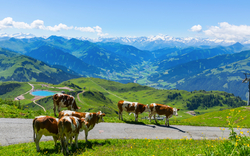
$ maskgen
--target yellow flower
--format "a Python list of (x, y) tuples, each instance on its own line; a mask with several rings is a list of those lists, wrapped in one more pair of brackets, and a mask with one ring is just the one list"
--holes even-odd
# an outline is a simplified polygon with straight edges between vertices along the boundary
[(249, 131), (246, 132), (249, 133)]
[(228, 119), (228, 116), (227, 117)]
[(146, 137), (145, 139), (147, 139)]
[(242, 112), (240, 110), (237, 112)]
[(249, 143), (247, 146), (249, 147)]
[(242, 134), (243, 134), (243, 131), (239, 132)]
[(132, 149), (132, 146), (131, 147)]
[(223, 131), (225, 130), (224, 128)]

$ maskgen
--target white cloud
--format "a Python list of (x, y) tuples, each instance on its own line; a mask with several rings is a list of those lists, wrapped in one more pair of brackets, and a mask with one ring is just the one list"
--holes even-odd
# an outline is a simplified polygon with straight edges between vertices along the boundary
[(83, 32), (95, 32), (95, 29), (91, 27), (75, 27), (75, 30), (79, 30)]
[(13, 25), (13, 21), (11, 17), (6, 17), (8, 18), (4, 18), (1, 22), (0, 20), (0, 31), (2, 29), (11, 28)]
[(219, 26), (212, 26), (207, 30), (203, 31), (207, 36), (214, 37), (219, 39), (230, 40), (242, 40), (249, 39), (250, 37), (250, 26), (245, 25), (241, 25), (237, 26), (238, 25), (232, 25), (226, 22), (221, 22), (223, 23), (219, 23)]
[(64, 30), (68, 30), (73, 29), (73, 26), (68, 27), (67, 25), (60, 23), (59, 25), (55, 25), (54, 27), (49, 26), (45, 28), (48, 30), (53, 31), (59, 31), (63, 29)]
[(44, 22), (45, 21), (40, 20), (36, 20), (31, 23), (31, 28), (41, 29), (45, 29)]
[(193, 25), (195, 26), (191, 27), (191, 31), (196, 32), (200, 32), (202, 30), (202, 26), (200, 25)]
[(96, 34), (99, 36), (105, 36), (109, 34), (105, 33), (102, 33), (102, 29), (100, 26), (90, 27), (78, 27), (68, 26), (64, 24), (61, 23), (57, 25), (53, 26), (46, 26), (44, 25), (44, 21), (40, 20), (39, 19), (35, 20), (30, 24), (24, 22), (20, 22), (12, 21), (14, 20), (10, 17), (6, 17), (8, 18), (4, 18), (1, 22), (0, 20), (0, 30), (9, 28), (26, 29), (36, 29), (47, 30), (57, 32), (61, 30), (69, 30), (73, 29), (78, 30), (84, 32), (98, 33)]

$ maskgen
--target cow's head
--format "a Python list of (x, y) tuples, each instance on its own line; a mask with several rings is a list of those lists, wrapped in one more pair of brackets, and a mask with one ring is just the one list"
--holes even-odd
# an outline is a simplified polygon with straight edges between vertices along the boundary
[(178, 116), (178, 113), (179, 109), (175, 108), (173, 108), (173, 115)]
[(104, 118), (105, 114), (106, 113), (103, 113), (100, 111), (96, 113), (98, 117), (98, 124), (100, 122), (104, 122), (103, 116)]

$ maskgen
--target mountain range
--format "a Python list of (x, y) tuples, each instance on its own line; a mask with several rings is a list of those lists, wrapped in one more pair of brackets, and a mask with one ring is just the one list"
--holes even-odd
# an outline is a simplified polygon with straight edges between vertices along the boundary
[[(187, 44), (192, 42), (180, 42), (182, 40), (172, 39), (173, 44), (158, 46), (160, 42), (170, 43), (171, 38), (165, 37), (162, 39), (151, 39), (150, 44), (143, 44), (150, 41), (144, 38), (132, 40), (125, 40), (124, 38), (122, 43), (117, 40), (105, 39), (92, 42), (88, 40), (82, 40), (74, 38), (67, 38), (56, 36), (51, 36), (47, 38), (38, 37), (24, 38), (10, 38), (6, 37), (0, 39), (1, 52), (9, 52), (1, 55), (1, 66), (0, 70), (1, 76), (1, 81), (17, 80), (18, 81), (42, 81), (38, 78), (43, 76), (43, 82), (55, 83), (59, 83), (65, 80), (81, 76), (97, 77), (124, 83), (131, 82), (136, 82), (140, 84), (165, 89), (182, 89), (190, 91), (197, 90), (218, 90), (230, 92), (246, 100), (245, 93), (248, 91), (246, 85), (239, 85), (244, 77), (244, 73), (250, 72), (249, 63), (249, 46), (244, 44), (237, 43), (225, 46), (213, 44), (191, 46)], [(140, 46), (133, 46), (135, 43), (148, 48), (137, 48)], [(15, 76), (18, 72), (26, 76)], [(12, 56), (16, 61), (11, 61)], [(40, 76), (38, 73), (47, 75)], [(134, 44), (124, 44), (125, 42), (130, 43)], [(24, 63), (16, 64), (20, 61)], [(39, 75), (34, 76), (35, 72)], [(175, 44), (178, 41), (179, 46)], [(19, 66), (22, 66), (22, 71)], [(59, 77), (56, 82), (56, 77)], [(57, 74), (61, 76), (54, 76)]]

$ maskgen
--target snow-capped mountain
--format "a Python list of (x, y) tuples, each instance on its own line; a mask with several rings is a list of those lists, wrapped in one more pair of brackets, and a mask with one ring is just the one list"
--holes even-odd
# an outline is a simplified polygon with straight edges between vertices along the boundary
[[(192, 37), (184, 38), (176, 38), (171, 36), (165, 35), (156, 35), (158, 36), (140, 37), (104, 37), (94, 38), (82, 37), (78, 37), (75, 39), (83, 40), (87, 40), (93, 42), (114, 42), (127, 45), (130, 45), (142, 50), (154, 50), (169, 47), (175, 47), (184, 48), (190, 46), (202, 46), (200, 45), (216, 46), (220, 45), (224, 46), (228, 46), (236, 43), (236, 41), (230, 40), (215, 39), (203, 38), (196, 38)], [(23, 33), (9, 34), (3, 33), (5, 34), (0, 34), (0, 40), (4, 40), (6, 39), (13, 38), (12, 37), (20, 39), (25, 38), (32, 38), (37, 37), (34, 35), (29, 33), (27, 34)], [(249, 44), (250, 40), (248, 41), (243, 41), (239, 43), (243, 44)], [(60, 36), (66, 39), (70, 39), (71, 37)], [(41, 38), (49, 38), (47, 37), (49, 36), (45, 37), (45, 36)]]
[(98, 42), (115, 42), (134, 46), (139, 49), (144, 50), (154, 50), (167, 47), (174, 47), (174, 46), (178, 47), (182, 47), (182, 48), (190, 46), (197, 46), (206, 45), (213, 46), (220, 45), (227, 46), (236, 43), (236, 41), (225, 40), (213, 39), (195, 38), (191, 37), (187, 38), (176, 38), (166, 35), (156, 35), (158, 36), (140, 37), (124, 37), (104, 38), (98, 38)]

